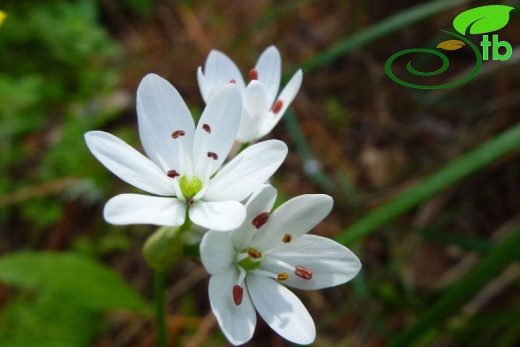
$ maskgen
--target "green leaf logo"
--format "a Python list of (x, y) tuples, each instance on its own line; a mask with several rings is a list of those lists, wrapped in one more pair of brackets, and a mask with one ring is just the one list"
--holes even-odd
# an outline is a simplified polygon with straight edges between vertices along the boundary
[(466, 35), (466, 30), (470, 27), (470, 34), (484, 34), (498, 30), (504, 27), (509, 22), (509, 12), (514, 9), (514, 7), (502, 5), (488, 5), (471, 9), (463, 12), (456, 17), (453, 22), (454, 28), (463, 35)]

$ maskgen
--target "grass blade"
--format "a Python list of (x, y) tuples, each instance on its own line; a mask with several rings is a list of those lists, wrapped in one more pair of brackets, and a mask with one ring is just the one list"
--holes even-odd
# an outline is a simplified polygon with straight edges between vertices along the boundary
[[(469, 2), (471, 0), (438, 0), (416, 6), (398, 13), (351, 36), (320, 54), (317, 55), (302, 65), (303, 71), (310, 71), (320, 67), (331, 63), (331, 62), (347, 52), (362, 46), (381, 37), (385, 36), (395, 31), (408, 26), (423, 19), (459, 5)], [(286, 76), (292, 76), (292, 72)]]
[(337, 241), (343, 244), (349, 244), (365, 236), (424, 201), (428, 199), (469, 175), (483, 168), (504, 155), (520, 148), (520, 122), (489, 141), (470, 152), (456, 159), (443, 167), (413, 186), (400, 193), (394, 198), (373, 212), (358, 221), (346, 229), (338, 236)]
[(388, 345), (390, 347), (417, 346), (416, 342), (423, 337), (435, 330), (439, 325), (471, 297), (500, 271), (513, 261), (517, 259), (518, 251), (520, 248), (520, 228), (516, 228), (512, 234), (499, 244), (491, 251), (465, 276), (454, 285), (424, 313), (418, 317), (416, 321), (406, 330), (392, 339)]

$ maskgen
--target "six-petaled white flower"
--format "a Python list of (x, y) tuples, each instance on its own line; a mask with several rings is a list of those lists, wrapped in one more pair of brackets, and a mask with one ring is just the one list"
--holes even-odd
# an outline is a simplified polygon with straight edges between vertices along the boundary
[(256, 65), (249, 73), (250, 82), (247, 87), (240, 71), (234, 62), (222, 52), (215, 50), (211, 51), (205, 63), (204, 71), (199, 67), (197, 74), (199, 86), (203, 98), (207, 103), (213, 94), (223, 85), (232, 82), (238, 86), (242, 94), (243, 101), (242, 114), (239, 129), (235, 140), (241, 142), (252, 142), (264, 136), (271, 131), (279, 121), (299, 90), (302, 80), (302, 71), (298, 70), (278, 96), (281, 77), (281, 57), (276, 47), (270, 46), (262, 54), (258, 60)]
[(237, 87), (229, 83), (213, 93), (200, 119), (197, 128), (188, 108), (175, 88), (168, 82), (157, 75), (149, 74), (140, 83), (137, 94), (137, 106), (139, 133), (147, 158), (117, 137), (103, 131), (90, 131), (85, 136), (89, 149), (100, 162), (121, 179), (145, 191), (160, 196), (150, 196), (138, 194), (121, 194), (109, 200), (104, 209), (105, 220), (114, 224), (151, 224), (169, 226), (184, 224), (187, 208), (191, 221), (203, 227), (218, 230), (228, 230), (238, 227), (245, 218), (246, 210), (240, 202), (249, 196), (271, 176), (281, 164), (287, 154), (287, 147), (282, 141), (272, 140), (259, 143), (246, 149), (218, 171), (231, 149), (240, 122), (241, 102), (240, 93)]
[(211, 230), (204, 236), (200, 246), (201, 259), (208, 272), (212, 275), (209, 283), (209, 296), (212, 309), (222, 330), (229, 341), (236, 345), (244, 343), (251, 339), (256, 325), (256, 317), (255, 308), (268, 325), (284, 338), (298, 344), (309, 344), (315, 339), (315, 327), (312, 318), (302, 303), (286, 286), (302, 289), (317, 289), (334, 286), (347, 282), (359, 272), (361, 265), (359, 259), (348, 249), (336, 242), (323, 237), (305, 234), (330, 213), (333, 203), (332, 198), (326, 195), (304, 195), (291, 199), (269, 215), (276, 197), (276, 190), (270, 186), (265, 186), (253, 194), (246, 204), (247, 217), (239, 228), (229, 232), (218, 232)]

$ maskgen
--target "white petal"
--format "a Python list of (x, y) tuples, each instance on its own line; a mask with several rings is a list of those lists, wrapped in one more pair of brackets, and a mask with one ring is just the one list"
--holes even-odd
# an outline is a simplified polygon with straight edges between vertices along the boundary
[(316, 334), (315, 326), (311, 316), (300, 300), (288, 289), (271, 278), (253, 274), (248, 274), (246, 279), (250, 295), (254, 305), (260, 315), (272, 329), (284, 338), (294, 343), (301, 344), (309, 344), (314, 341)]
[(267, 101), (269, 105), (272, 105), (278, 92), (281, 76), (281, 58), (278, 49), (274, 46), (270, 46), (261, 55), (255, 67), (258, 72), (258, 79), (264, 86), (267, 92)]
[(195, 202), (190, 208), (189, 213), (190, 219), (196, 224), (205, 228), (220, 231), (227, 231), (239, 227), (244, 220), (246, 215), (246, 211), (244, 206), (238, 202), (232, 201), (209, 202), (200, 200)]
[(106, 204), (104, 210), (104, 216), (105, 220), (112, 224), (120, 225), (135, 224), (149, 224), (165, 226), (174, 226), (183, 225), (185, 218), (185, 206), (181, 201), (176, 198), (157, 197), (135, 194), (121, 194), (110, 199)]
[(269, 221), (263, 228), (261, 233), (256, 233), (253, 242), (254, 247), (261, 251), (265, 251), (271, 248), (284, 244), (282, 240), (285, 234), (291, 234), (294, 240), (308, 232), (328, 215), (331, 210), (334, 202), (330, 196), (321, 194), (310, 194), (296, 197), (288, 201), (282, 205), (271, 214)]
[[(165, 170), (173, 169), (178, 171), (182, 170), (179, 163), (179, 142), (183, 141), (183, 147), (186, 152), (191, 154), (192, 143), (194, 135), (195, 125), (193, 119), (189, 110), (182, 98), (177, 91), (169, 82), (157, 75), (153, 74), (149, 74), (144, 77), (139, 86), (137, 93), (137, 108), (140, 137), (144, 148), (149, 158), (153, 160), (157, 165), (162, 166), (162, 162), (166, 163), (169, 167), (164, 167)], [(176, 139), (172, 139), (172, 133), (177, 130), (181, 130), (185, 132), (185, 136), (180, 136)]]
[(243, 249), (249, 246), (256, 231), (255, 227), (251, 222), (259, 215), (266, 212), (270, 212), (276, 199), (277, 193), (275, 188), (269, 185), (263, 185), (252, 194), (245, 205), (247, 214), (242, 226), (232, 231), (231, 238), (236, 249)]
[(261, 129), (256, 121), (256, 117), (255, 119), (244, 106), (242, 109), (242, 114), (240, 119), (240, 123), (239, 128), (235, 140), (236, 141), (241, 143), (252, 142), (257, 139), (258, 139), (258, 135)]
[[(344, 246), (330, 239), (314, 235), (304, 235), (299, 238), (287, 244), (277, 247), (275, 251), (269, 253), (268, 257), (272, 257), (294, 266), (300, 265), (305, 267), (312, 271), (312, 279), (306, 280), (290, 273), (288, 279), (281, 282), (285, 285), (301, 289), (312, 290), (330, 287), (342, 284), (350, 280), (357, 275), (361, 268), (361, 264), (357, 256)], [(270, 265), (269, 262), (262, 262), (262, 269), (275, 273), (287, 272), (287, 270), (281, 267)]]
[(235, 80), (235, 83), (242, 92), (245, 88), (244, 80), (240, 71), (234, 62), (225, 54), (217, 50), (212, 50), (208, 56), (204, 66), (205, 88), (207, 92), (205, 101), (208, 102), (214, 92), (220, 87), (226, 84), (229, 84), (231, 80)]
[(236, 253), (228, 233), (210, 230), (204, 236), (200, 245), (200, 254), (201, 260), (208, 273), (213, 275), (218, 274), (228, 269), (232, 264), (234, 262)]
[(201, 67), (200, 66), (197, 70), (197, 78), (201, 95), (205, 103), (209, 100), (209, 96), (210, 90), (208, 82), (207, 82)]
[(259, 81), (252, 81), (247, 87), (243, 95), (243, 111), (237, 135), (237, 140), (241, 142), (251, 142), (257, 139), (260, 132), (267, 118), (270, 104), (268, 102), (265, 88)]
[(240, 201), (246, 198), (273, 175), (285, 158), (288, 151), (287, 147), (283, 142), (276, 140), (270, 140), (255, 144), (247, 148), (234, 158), (217, 173), (214, 178), (209, 181), (207, 190), (203, 198), (208, 201), (229, 200), (235, 200)]
[(208, 289), (211, 307), (214, 314), (224, 334), (231, 344), (238, 345), (243, 344), (250, 340), (253, 335), (256, 324), (256, 313), (246, 288), (244, 288), (243, 300), (241, 304), (237, 306), (234, 302), (232, 293), (233, 287), (237, 282), (239, 273), (235, 268), (231, 268), (226, 271), (217, 275), (211, 276)]
[[(203, 181), (215, 172), (222, 164), (228, 155), (235, 138), (240, 120), (242, 105), (242, 101), (240, 93), (236, 86), (232, 84), (227, 84), (216, 91), (208, 103), (199, 121), (194, 140), (193, 156), (195, 169), (194, 173), (196, 177), (200, 178), (204, 177)], [(210, 151), (217, 155), (217, 160), (207, 156)], [(211, 166), (208, 172), (208, 166)]]
[(291, 79), (282, 91), (280, 95), (277, 100), (281, 100), (283, 102), (282, 107), (275, 115), (271, 110), (267, 116), (267, 120), (264, 124), (264, 126), (260, 133), (260, 137), (262, 137), (269, 133), (279, 121), (287, 109), (294, 99), (300, 88), (302, 81), (303, 74), (301, 70), (298, 70)]
[(120, 139), (115, 136), (105, 132), (99, 131), (91, 131), (85, 134), (85, 138), (87, 145), (94, 156), (108, 169), (124, 181), (138, 188), (154, 194), (166, 196), (175, 196), (175, 191), (173, 185), (172, 179), (168, 177), (164, 171), (147, 158)]

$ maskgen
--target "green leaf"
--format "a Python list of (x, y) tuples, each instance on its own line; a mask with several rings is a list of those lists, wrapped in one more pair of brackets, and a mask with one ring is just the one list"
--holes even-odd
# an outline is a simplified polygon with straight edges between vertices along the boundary
[(514, 7), (502, 5), (488, 5), (471, 9), (463, 12), (456, 17), (453, 22), (453, 25), (456, 30), (463, 35), (466, 35), (467, 28), (470, 28), (470, 34), (484, 34), (498, 30), (504, 27), (509, 22), (509, 12), (514, 9)]
[(35, 297), (21, 296), (17, 299), (10, 302), (0, 313), (0, 343), (2, 347), (24, 347), (28, 346), (49, 347), (88, 347), (93, 345), (96, 335), (105, 328), (106, 321), (101, 314), (64, 302), (60, 297), (47, 293)]
[(63, 300), (75, 305), (97, 310), (125, 309), (144, 312), (150, 309), (141, 296), (110, 269), (89, 258), (72, 253), (24, 252), (8, 255), (0, 259), (0, 281), (19, 287), (50, 291), (59, 295)]

